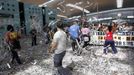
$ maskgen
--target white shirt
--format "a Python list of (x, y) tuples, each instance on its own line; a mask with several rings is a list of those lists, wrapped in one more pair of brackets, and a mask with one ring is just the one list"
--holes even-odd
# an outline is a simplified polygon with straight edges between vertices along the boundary
[(64, 31), (60, 30), (58, 30), (54, 35), (53, 42), (56, 42), (57, 43), (57, 47), (55, 51), (55, 54), (59, 54), (65, 51), (66, 51), (67, 37), (66, 33)]

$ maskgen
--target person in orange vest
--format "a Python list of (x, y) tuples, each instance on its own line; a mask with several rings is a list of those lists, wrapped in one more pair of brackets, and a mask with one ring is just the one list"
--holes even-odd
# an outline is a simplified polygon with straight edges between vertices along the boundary
[(113, 39), (113, 34), (115, 30), (115, 28), (114, 30), (112, 26), (108, 26), (108, 28), (105, 32), (106, 35), (105, 38), (104, 50), (104, 54), (107, 54), (107, 50), (109, 46), (111, 46), (113, 51), (113, 54), (116, 54), (117, 53), (117, 49), (116, 49), (114, 40)]

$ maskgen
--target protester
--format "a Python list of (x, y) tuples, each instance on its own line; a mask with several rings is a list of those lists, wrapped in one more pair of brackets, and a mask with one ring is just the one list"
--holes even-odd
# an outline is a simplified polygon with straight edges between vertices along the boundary
[(21, 49), (20, 42), (19, 43), (20, 36), (18, 32), (14, 31), (14, 29), (12, 25), (8, 25), (7, 27), (7, 31), (5, 35), (5, 40), (6, 42), (10, 47), (12, 54), (12, 61), (10, 62), (14, 63), (14, 59), (17, 59), (15, 60), (19, 63), (17, 64), (22, 64), (22, 63), (18, 55), (17, 51)]
[[(84, 42), (83, 48), (87, 46), (89, 41), (90, 41), (90, 31), (87, 24), (85, 24), (81, 30), (82, 36), (82, 38)], [(85, 39), (85, 37), (88, 37), (88, 39)]]
[(31, 33), (32, 41), (32, 46), (38, 45), (37, 44), (37, 31), (34, 27), (30, 32)]
[(117, 49), (116, 49), (114, 40), (113, 39), (113, 34), (115, 30), (115, 29), (112, 28), (112, 26), (108, 26), (107, 30), (105, 30), (106, 37), (105, 38), (104, 50), (104, 54), (108, 54), (107, 53), (108, 46), (111, 46), (113, 51), (113, 54), (116, 54), (117, 53)]
[(62, 62), (63, 58), (65, 55), (66, 51), (67, 37), (66, 33), (63, 31), (63, 24), (60, 20), (57, 24), (57, 30), (53, 37), (53, 38), (52, 42), (50, 46), (49, 53), (54, 53), (54, 67), (58, 68), (61, 67), (62, 67)]
[(71, 43), (73, 51), (75, 50), (76, 40), (79, 41), (80, 29), (80, 27), (77, 22), (78, 21), (74, 21), (72, 26), (70, 26), (68, 30), (70, 37), (72, 41), (72, 45)]

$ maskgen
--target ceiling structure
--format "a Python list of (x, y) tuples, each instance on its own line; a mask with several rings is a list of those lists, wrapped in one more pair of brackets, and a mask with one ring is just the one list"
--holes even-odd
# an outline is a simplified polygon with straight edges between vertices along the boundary
[[(83, 13), (83, 11), (77, 9), (72, 7), (67, 6), (67, 4), (70, 4), (79, 6), (86, 9), (87, 10), (91, 13), (94, 12), (104, 11), (106, 10), (117, 9), (117, 7), (116, 0), (53, 0), (51, 3), (47, 4), (47, 8), (48, 7), (52, 8), (57, 9), (59, 10), (59, 14), (62, 15), (69, 17), (80, 15), (84, 14)], [(49, 0), (18, 0), (25, 3), (28, 3), (33, 4), (40, 5), (46, 2), (51, 1)], [(121, 8), (134, 7), (134, 0), (123, 0), (123, 7)]]

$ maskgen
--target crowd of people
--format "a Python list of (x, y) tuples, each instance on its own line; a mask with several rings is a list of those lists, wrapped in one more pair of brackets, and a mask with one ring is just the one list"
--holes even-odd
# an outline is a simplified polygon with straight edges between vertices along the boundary
[[(114, 22), (113, 22), (116, 27), (116, 32), (120, 32), (127, 31), (125, 32), (133, 31), (134, 29), (133, 25), (130, 24), (130, 26), (128, 23), (118, 24)], [(108, 24), (105, 24), (101, 23), (99, 24), (95, 24), (91, 25), (90, 29), (93, 30), (99, 31), (103, 31), (107, 28)]]
[[(50, 53), (54, 53), (55, 54), (54, 57), (54, 65), (57, 69), (62, 67), (62, 62), (64, 55), (65, 57), (67, 42), (67, 34), (70, 36), (70, 38), (72, 41), (71, 46), (72, 44), (72, 50), (75, 51), (76, 49), (75, 47), (77, 46), (77, 42), (84, 41), (85, 41), (84, 37), (86, 37), (84, 36), (88, 37), (88, 41), (86, 40), (86, 42), (88, 42), (90, 41), (90, 31), (91, 31), (88, 26), (86, 22), (81, 28), (80, 26), (78, 22), (79, 21), (73, 21), (73, 23), (70, 27), (66, 28), (64, 28), (64, 26), (63, 21), (62, 23), (61, 21), (57, 23), (57, 31), (54, 35), (51, 45), (50, 49), (49, 50)], [(116, 54), (118, 52), (115, 46), (115, 44), (113, 38), (113, 34), (116, 30), (116, 26), (114, 23), (110, 26), (107, 26), (105, 30), (102, 31), (105, 31), (106, 34), (104, 46), (104, 54), (107, 54), (108, 52), (108, 48), (106, 47), (110, 45), (112, 47), (113, 53), (114, 54)], [(82, 46), (84, 47), (88, 45), (87, 43)], [(67, 33), (66, 35), (66, 31)]]
[[(88, 25), (88, 23), (86, 22), (82, 24), (84, 25), (81, 25), (80, 26), (79, 21), (74, 20), (71, 25), (67, 26), (61, 21), (58, 21), (56, 24), (56, 28), (52, 30), (50, 27), (47, 27), (43, 28), (43, 37), (45, 40), (45, 44), (47, 44), (51, 43), (49, 48), (48, 51), (50, 54), (53, 53), (54, 53), (54, 67), (58, 68), (57, 69), (62, 67), (62, 63), (63, 57), (64, 57), (66, 53), (67, 42), (68, 40), (66, 39), (70, 38), (71, 41), (72, 51), (77, 51), (77, 48), (76, 48), (78, 44), (76, 43), (82, 43), (80, 42), (84, 41), (83, 48), (87, 46), (89, 43), (87, 42), (90, 42), (90, 31), (91, 33), (92, 29), (96, 29), (96, 30), (105, 32), (105, 40), (103, 53), (106, 54), (108, 53), (108, 46), (111, 46), (113, 51), (113, 54), (116, 54), (118, 52), (115, 46), (114, 40), (113, 37), (114, 32), (116, 32), (120, 27), (115, 23), (110, 24), (112, 25), (105, 25), (99, 24), (98, 26), (96, 25), (92, 26)], [(22, 64), (22, 63), (19, 57), (17, 51), (22, 48), (21, 47), (19, 40), (21, 37), (20, 32), (16, 32), (11, 24), (7, 26), (7, 31), (5, 35), (5, 40), (10, 47), (11, 47), (12, 57), (12, 64), (16, 58), (16, 60), (19, 63), (17, 64)], [(32, 29), (30, 33), (32, 38), (32, 42), (31, 45), (33, 46), (37, 45), (36, 38), (37, 40), (37, 32), (35, 28), (33, 29)]]

